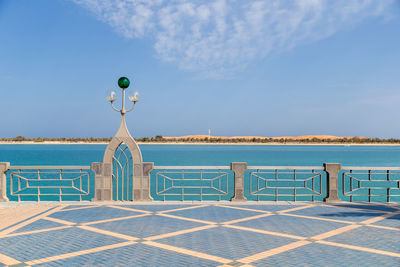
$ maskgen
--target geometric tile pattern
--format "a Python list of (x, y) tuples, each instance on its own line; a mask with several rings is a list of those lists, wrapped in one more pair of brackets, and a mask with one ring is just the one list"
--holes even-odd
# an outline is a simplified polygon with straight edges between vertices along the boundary
[(0, 225), (0, 265), (57, 266), (268, 266), (396, 266), (400, 265), (400, 208), (399, 204), (391, 205), (359, 204), (334, 205), (310, 203), (240, 203), (160, 204), (150, 203), (133, 204), (110, 202), (111, 203), (75, 205), (60, 204), (44, 212), (5, 228)]
[(307, 245), (257, 261), (252, 265), (267, 266), (307, 266), (307, 264), (298, 264), (301, 263), (308, 263), (308, 266), (322, 266), (326, 267), (349, 266), (379, 266), (383, 267), (385, 266), (389, 267), (398, 266), (399, 262), (399, 258), (356, 250), (351, 250), (341, 247), (325, 245), (323, 244), (312, 243)]

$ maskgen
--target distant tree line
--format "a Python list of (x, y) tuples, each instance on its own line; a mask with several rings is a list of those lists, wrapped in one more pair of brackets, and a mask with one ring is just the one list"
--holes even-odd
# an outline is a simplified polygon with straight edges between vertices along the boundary
[[(165, 138), (160, 135), (153, 137), (149, 137), (135, 138), (136, 141), (145, 143), (148, 142), (173, 143), (249, 143), (280, 143), (284, 144), (297, 143), (322, 143), (331, 144), (331, 143), (348, 144), (400, 144), (400, 139), (391, 138), (387, 139), (373, 138), (355, 137), (349, 138), (327, 139), (314, 138), (308, 139), (297, 139), (299, 140), (282, 138), (278, 139), (272, 138), (254, 138), (250, 139), (246, 138), (217, 138), (213, 137), (209, 138)], [(0, 138), (0, 141), (7, 142), (20, 142), (29, 141), (38, 143), (48, 141), (60, 142), (83, 143), (104, 142), (108, 142), (113, 138), (96, 138), (92, 137), (88, 138), (68, 138), (64, 137), (60, 138), (44, 138), (40, 137), (34, 138), (29, 138), (22, 136), (18, 136), (13, 138)]]

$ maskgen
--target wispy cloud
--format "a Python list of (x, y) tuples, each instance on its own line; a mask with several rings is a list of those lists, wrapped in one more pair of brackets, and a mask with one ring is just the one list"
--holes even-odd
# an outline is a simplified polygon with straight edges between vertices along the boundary
[(101, 20), (110, 25), (118, 32), (127, 38), (148, 38), (153, 40), (155, 52), (161, 60), (178, 64), (180, 68), (184, 70), (195, 71), (203, 75), (219, 77), (233, 74), (245, 68), (252, 61), (265, 57), (271, 53), (284, 51), (300, 44), (308, 43), (326, 38), (339, 31), (370, 17), (385, 16), (395, 0), (261, 0), (206, 0), (200, 1), (178, 0), (72, 0), (76, 3), (92, 11)]

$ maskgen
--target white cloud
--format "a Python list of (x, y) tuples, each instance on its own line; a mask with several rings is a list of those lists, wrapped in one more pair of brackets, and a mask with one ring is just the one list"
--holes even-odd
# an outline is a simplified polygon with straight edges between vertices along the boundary
[(300, 44), (307, 43), (326, 38), (339, 31), (370, 17), (385, 16), (395, 0), (261, 0), (206, 0), (200, 1), (178, 0), (72, 0), (76, 3), (92, 11), (101, 20), (110, 25), (118, 32), (127, 38), (146, 38), (153, 40), (155, 52), (160, 59), (178, 64), (181, 69), (195, 71), (203, 75), (219, 77), (233, 74), (245, 68), (249, 62), (265, 57), (270, 53), (283, 51), (294, 47)]

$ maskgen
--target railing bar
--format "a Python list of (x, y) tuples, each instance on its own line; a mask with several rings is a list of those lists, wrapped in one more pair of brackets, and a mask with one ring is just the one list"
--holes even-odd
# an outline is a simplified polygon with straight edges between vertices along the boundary
[(202, 188), (203, 182), (202, 184), (203, 176), (203, 169), (201, 169), (200, 172), (200, 182), (201, 180), (200, 185), (201, 183), (200, 192), (200, 199), (202, 202)]
[[(372, 191), (370, 186), (368, 189), (368, 202), (371, 202), (371, 193)], [(371, 170), (368, 170), (368, 180), (371, 181)], [(359, 183), (360, 185), (360, 180)]]
[[(184, 188), (182, 187), (181, 193), (182, 197), (181, 196), (181, 201), (184, 201)], [(184, 179), (184, 169), (182, 169), (182, 179)]]
[(368, 167), (346, 166), (342, 166), (342, 170), (374, 170), (400, 170), (400, 167)]
[[(62, 199), (62, 188), (60, 185), (59, 190), (59, 200), (61, 203)], [(62, 180), (62, 169), (60, 169), (59, 172), (59, 178), (61, 182)]]
[(230, 166), (154, 166), (154, 169), (169, 170), (190, 170), (188, 169), (197, 170), (206, 169), (215, 170), (224, 169), (229, 170), (230, 168)]
[(43, 170), (49, 169), (53, 170), (66, 169), (90, 169), (90, 166), (10, 166), (9, 169), (29, 169), (34, 170), (38, 169)]
[(248, 166), (248, 169), (261, 170), (277, 170), (275, 169), (282, 170), (294, 170), (292, 169), (301, 170), (324, 170), (324, 168), (319, 166)]
[[(387, 191), (387, 202), (390, 202), (390, 189), (388, 186)], [(387, 170), (387, 181), (390, 181), (390, 170)]]
[[(279, 188), (275, 187), (275, 201), (278, 201), (278, 189)], [(278, 169), (276, 169), (275, 172), (275, 179), (277, 182), (278, 178)]]
[[(294, 201), (296, 201), (296, 186), (294, 188)], [(293, 170), (294, 177), (294, 181), (296, 181), (296, 169)], [(294, 184), (296, 185), (296, 183)]]

